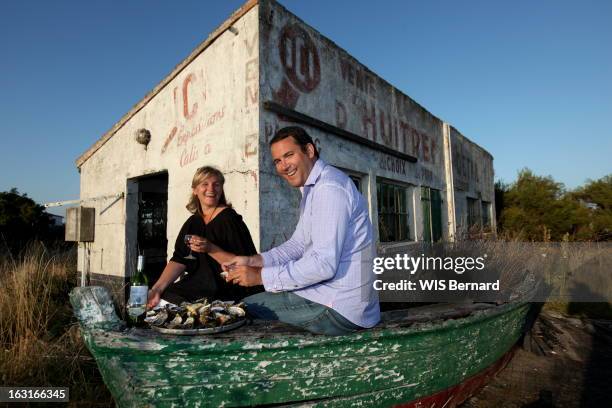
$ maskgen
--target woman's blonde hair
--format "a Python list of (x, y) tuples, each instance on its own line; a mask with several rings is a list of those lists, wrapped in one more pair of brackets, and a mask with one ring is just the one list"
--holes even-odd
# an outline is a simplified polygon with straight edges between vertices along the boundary
[[(225, 180), (222, 172), (216, 168), (211, 166), (205, 166), (197, 169), (193, 177), (191, 187), (193, 189), (195, 188), (206, 179), (212, 176), (216, 176), (221, 184), (222, 191), (219, 201), (219, 206), (224, 206), (231, 207), (231, 204), (227, 202), (223, 187)], [(198, 197), (191, 193), (186, 209), (194, 214), (196, 213), (203, 216), (203, 212)]]

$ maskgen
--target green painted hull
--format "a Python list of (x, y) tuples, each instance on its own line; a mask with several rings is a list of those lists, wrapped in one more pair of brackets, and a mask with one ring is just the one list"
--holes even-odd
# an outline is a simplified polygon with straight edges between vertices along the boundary
[(107, 292), (102, 287), (75, 288), (71, 295), (71, 302), (80, 321), (85, 342), (97, 362), (105, 382), (119, 406), (189, 407), (194, 406), (241, 406), (307, 403), (311, 406), (391, 406), (425, 397), (460, 383), (491, 366), (513, 347), (524, 331), (530, 303), (518, 303), (499, 306), (485, 305), (454, 306), (442, 305), (386, 313), (383, 323), (373, 329), (346, 336), (332, 337), (307, 334), (277, 323), (261, 322), (227, 333), (210, 336), (170, 336), (154, 333), (149, 330), (125, 329), (112, 310)]

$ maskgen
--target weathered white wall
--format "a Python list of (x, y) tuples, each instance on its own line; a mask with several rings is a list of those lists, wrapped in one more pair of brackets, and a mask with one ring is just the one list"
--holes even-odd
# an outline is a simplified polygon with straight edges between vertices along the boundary
[[(176, 235), (189, 214), (185, 207), (190, 194), (190, 183), (196, 168), (205, 165), (217, 166), (226, 176), (225, 194), (250, 228), (255, 242), (259, 241), (258, 174), (257, 139), (259, 118), (258, 27), (258, 7), (254, 7), (234, 24), (237, 34), (226, 31), (188, 65), (164, 88), (158, 93), (81, 166), (81, 198), (86, 199), (103, 195), (127, 192), (127, 179), (167, 170), (169, 176), (168, 195), (168, 254), (171, 255)], [(126, 200), (119, 201), (107, 210), (103, 211), (108, 202), (91, 201), (96, 210), (96, 240), (91, 246), (90, 272), (119, 276), (124, 276), (126, 261), (126, 235), (135, 237), (135, 222), (126, 227), (126, 218), (134, 208), (127, 208), (135, 198), (129, 195)], [(150, 130), (152, 139), (146, 150), (134, 140), (135, 131), (141, 128)], [(83, 254), (81, 249), (79, 265), (83, 265)]]
[[(368, 176), (362, 181), (374, 189), (369, 193), (370, 209), (373, 222), (377, 229), (375, 178), (381, 177), (416, 186), (426, 185), (444, 192), (446, 188), (443, 147), (442, 122), (411, 99), (372, 72), (332, 42), (304, 23), (277, 3), (268, 1), (260, 3), (261, 29), (261, 101), (272, 101), (396, 150), (417, 157), (417, 163), (412, 163), (317, 130), (311, 127), (304, 126), (319, 145), (322, 157), (331, 164)], [(274, 173), (267, 143), (277, 129), (293, 123), (278, 115), (262, 109), (260, 126), (261, 140), (261, 201), (260, 206), (262, 225), (266, 225), (261, 234), (261, 246), (265, 249), (281, 242), (290, 235), (296, 222), (299, 193), (281, 182)], [(411, 225), (411, 234), (422, 237), (420, 192), (415, 188), (415, 217)], [(284, 209), (282, 222), (274, 222), (280, 209)], [(443, 227), (447, 222), (446, 211), (443, 207)]]
[(455, 129), (450, 126), (450, 137), (452, 164), (452, 173), (454, 189), (457, 233), (465, 233), (467, 228), (467, 197), (491, 203), (491, 219), (494, 227), (495, 226), (493, 157), (484, 149), (468, 139)]

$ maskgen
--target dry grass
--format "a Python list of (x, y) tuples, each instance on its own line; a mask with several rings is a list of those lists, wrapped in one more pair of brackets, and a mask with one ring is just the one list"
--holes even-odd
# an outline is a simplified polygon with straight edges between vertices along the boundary
[(16, 259), (7, 256), (0, 258), (0, 381), (3, 386), (59, 386), (70, 387), (71, 405), (88, 406), (112, 406), (112, 399), (101, 379), (94, 361), (85, 347), (68, 301), (68, 292), (76, 283), (76, 257), (74, 252), (54, 252), (37, 243), (31, 245)]

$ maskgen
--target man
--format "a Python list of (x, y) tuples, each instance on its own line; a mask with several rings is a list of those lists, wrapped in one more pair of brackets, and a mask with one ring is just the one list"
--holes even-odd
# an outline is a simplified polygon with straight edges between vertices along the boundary
[(292, 186), (301, 189), (300, 218), (292, 237), (285, 243), (264, 253), (248, 257), (239, 256), (224, 264), (227, 281), (244, 286), (264, 285), (266, 291), (244, 299), (250, 313), (262, 319), (283, 321), (315, 333), (339, 335), (374, 326), (381, 319), (377, 294), (372, 285), (371, 261), (373, 254), (372, 229), (365, 200), (348, 176), (321, 160), (310, 136), (301, 127), (287, 127), (278, 131), (270, 142), (271, 153), (277, 173)]

